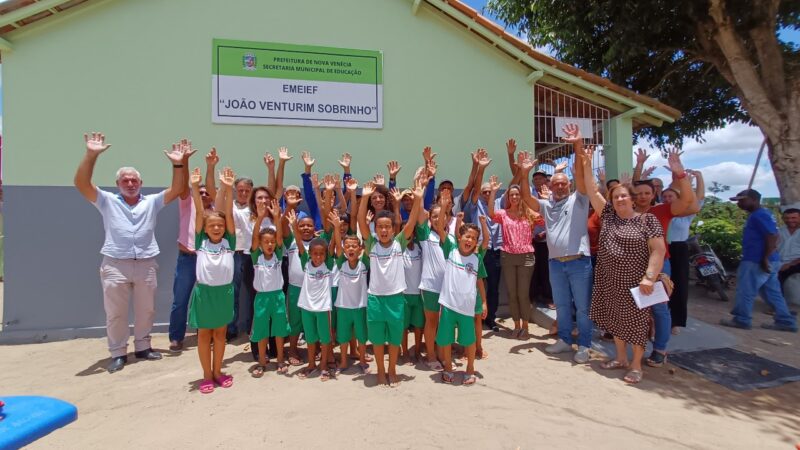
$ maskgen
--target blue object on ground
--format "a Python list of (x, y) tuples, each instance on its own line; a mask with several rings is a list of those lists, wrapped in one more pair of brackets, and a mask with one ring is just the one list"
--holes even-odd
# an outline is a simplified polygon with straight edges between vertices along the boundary
[(0, 449), (17, 449), (29, 444), (53, 431), (77, 420), (77, 408), (69, 403), (55, 398), (38, 396), (9, 396), (0, 398), (5, 405), (0, 412)]

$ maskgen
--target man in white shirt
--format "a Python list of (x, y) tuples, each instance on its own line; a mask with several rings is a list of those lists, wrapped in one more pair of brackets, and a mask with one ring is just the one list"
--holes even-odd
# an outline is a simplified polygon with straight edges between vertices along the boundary
[(781, 265), (778, 273), (778, 277), (782, 288), (786, 280), (791, 276), (800, 272), (800, 233), (796, 233), (800, 225), (800, 209), (794, 208), (786, 208), (783, 213), (783, 221), (785, 225), (781, 227), (778, 232), (778, 248)]
[(172, 146), (172, 150), (164, 152), (173, 165), (171, 186), (161, 192), (145, 196), (140, 193), (142, 182), (139, 172), (131, 167), (124, 167), (117, 170), (116, 183), (120, 193), (114, 194), (100, 189), (92, 183), (92, 175), (98, 156), (110, 147), (102, 133), (85, 134), (86, 152), (76, 172), (74, 183), (79, 192), (98, 209), (102, 216), (105, 230), (105, 241), (100, 253), (104, 255), (100, 270), (107, 324), (108, 345), (112, 360), (106, 369), (111, 373), (121, 370), (127, 361), (128, 321), (128, 304), (132, 293), (134, 304), (134, 340), (135, 356), (140, 359), (156, 360), (161, 358), (161, 354), (152, 350), (150, 343), (150, 335), (155, 315), (154, 296), (157, 285), (157, 264), (154, 258), (160, 253), (154, 234), (157, 214), (167, 204), (179, 196), (186, 181), (182, 169), (194, 151), (186, 139)]

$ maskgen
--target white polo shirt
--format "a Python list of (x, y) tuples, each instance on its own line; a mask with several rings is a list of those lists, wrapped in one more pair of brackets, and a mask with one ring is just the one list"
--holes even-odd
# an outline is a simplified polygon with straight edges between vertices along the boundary
[(160, 251), (154, 234), (157, 214), (164, 206), (164, 191), (154, 194), (140, 196), (139, 202), (133, 206), (129, 206), (119, 194), (115, 194), (96, 188), (97, 198), (93, 204), (102, 215), (105, 233), (105, 241), (100, 253), (111, 258), (124, 259), (141, 259), (154, 257), (158, 255)]

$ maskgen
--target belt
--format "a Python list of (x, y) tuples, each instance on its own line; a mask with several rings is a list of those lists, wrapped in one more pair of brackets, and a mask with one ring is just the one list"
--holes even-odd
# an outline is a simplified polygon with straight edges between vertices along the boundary
[(244, 250), (236, 250), (235, 253), (238, 254), (244, 254)]
[(579, 254), (575, 255), (552, 258), (563, 263), (573, 261), (579, 259), (585, 255)]

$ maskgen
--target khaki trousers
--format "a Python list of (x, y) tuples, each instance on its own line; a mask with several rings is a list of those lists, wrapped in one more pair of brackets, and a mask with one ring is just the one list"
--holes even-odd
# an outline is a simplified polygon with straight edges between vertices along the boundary
[(150, 348), (150, 334), (155, 319), (154, 297), (157, 286), (157, 273), (158, 265), (154, 258), (138, 259), (118, 259), (104, 256), (100, 269), (100, 276), (103, 293), (107, 324), (108, 347), (112, 357), (126, 356), (127, 352), (127, 344), (129, 336), (129, 322), (128, 318), (129, 300), (133, 295), (134, 325), (134, 351), (142, 351)]

